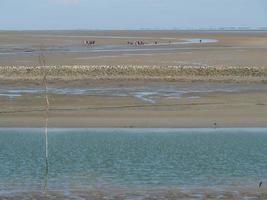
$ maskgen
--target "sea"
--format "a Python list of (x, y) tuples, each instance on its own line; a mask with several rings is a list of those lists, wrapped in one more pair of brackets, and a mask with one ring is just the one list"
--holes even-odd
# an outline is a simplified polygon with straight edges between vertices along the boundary
[[(241, 199), (254, 199), (252, 195), (259, 195), (259, 182), (267, 183), (267, 128), (222, 128), (178, 129), (147, 129), (125, 128), (108, 128), (72, 129), (58, 128), (48, 129), (48, 141), (46, 149), (45, 130), (41, 128), (0, 128), (0, 199), (126, 199), (130, 200), (153, 199), (206, 199), (208, 192), (215, 197), (229, 195), (234, 195)], [(46, 161), (46, 150), (49, 153)]]

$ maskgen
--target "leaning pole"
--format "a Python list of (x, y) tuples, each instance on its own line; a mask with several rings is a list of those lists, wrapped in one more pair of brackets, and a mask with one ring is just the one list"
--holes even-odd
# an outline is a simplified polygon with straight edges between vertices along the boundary
[(39, 56), (39, 63), (40, 65), (43, 69), (43, 75), (44, 73), (43, 80), (43, 87), (45, 98), (45, 182), (44, 187), (45, 191), (47, 191), (48, 179), (49, 164), (48, 159), (48, 127), (49, 109), (49, 103), (48, 92), (47, 75), (46, 65), (45, 58), (43, 54), (42, 54), (40, 55)]
[(45, 123), (45, 153), (46, 169), (46, 176), (48, 176), (48, 118), (49, 106), (48, 91), (47, 84), (46, 73), (44, 77), (45, 93), (46, 106)]

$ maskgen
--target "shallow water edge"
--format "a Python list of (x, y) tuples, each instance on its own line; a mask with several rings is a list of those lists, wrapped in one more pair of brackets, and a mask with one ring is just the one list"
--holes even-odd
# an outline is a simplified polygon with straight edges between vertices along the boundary
[[(48, 130), (49, 138), (49, 171), (46, 177), (44, 173), (45, 166), (44, 153), (44, 133), (42, 128), (0, 128), (0, 197), (6, 199), (113, 199), (127, 199), (131, 200), (154, 199), (265, 199), (267, 195), (266, 177), (267, 171), (266, 165), (267, 159), (265, 153), (267, 149), (267, 128), (223, 128), (179, 129), (165, 128), (155, 129), (98, 128), (94, 129), (74, 128), (69, 129), (63, 128), (53, 128)], [(259, 181), (263, 181), (263, 185), (260, 189), (258, 185)]]

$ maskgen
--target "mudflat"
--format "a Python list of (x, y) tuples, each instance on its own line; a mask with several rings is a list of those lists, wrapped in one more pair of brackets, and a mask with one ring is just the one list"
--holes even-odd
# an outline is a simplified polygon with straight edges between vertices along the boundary
[[(34, 66), (39, 65), (38, 56), (41, 52), (45, 54), (47, 65), (129, 65), (156, 65), (160, 66), (173, 65), (202, 66), (266, 66), (267, 44), (267, 31), (0, 31), (0, 66)], [(91, 46), (85, 45), (83, 41), (95, 41), (95, 45)], [(135, 45), (137, 41), (145, 43), (142, 45)]]
[[(125, 81), (95, 80), (93, 81), (58, 81), (49, 83), (49, 97), (50, 101), (49, 122), (49, 127), (137, 127), (144, 128), (159, 127), (163, 128), (212, 127), (216, 128), (223, 127), (266, 127), (267, 123), (267, 86), (264, 84), (248, 84), (210, 83), (189, 83), (172, 81)], [(14, 82), (10, 81), (1, 84), (0, 108), (0, 127), (43, 127), (45, 116), (45, 99), (40, 82), (30, 81), (24, 81)]]
[[(45, 112), (45, 101), (42, 88), (42, 77), (47, 73), (50, 103), (49, 120), (49, 127), (179, 127), (266, 127), (267, 121), (267, 59), (267, 31), (19, 31), (0, 31), (0, 127), (43, 127)], [(84, 41), (94, 41), (95, 45), (86, 45)]]
[[(22, 31), (18, 32), (10, 31), (0, 31), (0, 127), (17, 128), (45, 127), (48, 118), (48, 128), (114, 128), (148, 128), (214, 128), (209, 131), (226, 127), (267, 127), (267, 31), (261, 31)], [(178, 188), (157, 189), (144, 192), (138, 188), (140, 195), (146, 194), (147, 198), (187, 199), (198, 198), (214, 199), (261, 198), (266, 198), (266, 185), (259, 189), (257, 181), (253, 180), (253, 186), (232, 185), (227, 188), (216, 190), (209, 188), (183, 191)], [(105, 199), (105, 190), (90, 191), (81, 189), (70, 193), (78, 197), (93, 197), (90, 199)], [(120, 190), (111, 188), (107, 191), (122, 198), (137, 192), (133, 190)], [(49, 104), (48, 117), (46, 111), (46, 101), (43, 78), (46, 74)], [(40, 199), (45, 198), (42, 193), (28, 191), (26, 196)], [(47, 194), (63, 200), (65, 195), (55, 191)], [(18, 199), (26, 194), (17, 192), (9, 199)], [(257, 155), (263, 163), (265, 158), (259, 153), (250, 156)], [(94, 41), (95, 45), (88, 45), (86, 41)], [(221, 148), (225, 157), (225, 149), (232, 150), (231, 148)], [(221, 165), (209, 167), (220, 169)], [(210, 144), (216, 145), (216, 143), (206, 141)], [(233, 145), (241, 150), (240, 146)], [(237, 164), (238, 168), (244, 165)], [(257, 142), (262, 139), (257, 138)]]

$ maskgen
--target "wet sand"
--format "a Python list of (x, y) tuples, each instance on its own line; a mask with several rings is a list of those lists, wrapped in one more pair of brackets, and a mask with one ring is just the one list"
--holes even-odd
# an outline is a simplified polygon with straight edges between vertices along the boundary
[[(182, 95), (178, 98), (167, 97), (162, 94), (154, 94), (147, 102), (136, 95), (116, 96), (108, 94), (97, 95), (87, 94), (49, 94), (51, 105), (49, 120), (49, 126), (54, 127), (213, 127), (215, 123), (220, 127), (265, 127), (267, 123), (267, 92), (261, 89), (267, 81), (267, 40), (266, 31), (18, 31), (0, 31), (0, 79), (2, 87), (25, 88), (34, 86), (41, 87), (42, 78), (45, 70), (48, 74), (49, 87), (58, 87), (65, 88), (80, 87), (89, 89), (101, 86), (109, 86), (117, 88), (113, 91), (119, 91), (126, 87), (149, 87), (155, 83), (159, 85), (178, 84), (185, 83), (189, 85), (195, 82), (200, 85), (207, 83), (213, 84), (218, 83), (233, 83), (252, 84), (256, 83), (260, 84), (260, 90), (247, 90), (230, 92), (222, 91), (204, 92), (192, 91)], [(41, 94), (30, 94), (26, 92), (17, 97), (0, 96), (0, 127), (12, 126), (19, 127), (43, 127), (44, 107), (44, 100)], [(92, 47), (82, 45), (84, 40), (96, 40), (96, 45)], [(126, 44), (128, 41), (133, 42), (139, 40), (144, 41), (145, 45), (138, 46)], [(40, 67), (39, 54), (44, 54), (46, 68)]]
[(19, 199), (22, 197), (26, 197), (32, 199), (85, 199), (96, 200), (109, 199), (113, 200), (126, 199), (135, 199), (154, 200), (159, 199), (178, 200), (196, 200), (200, 199), (211, 200), (222, 199), (226, 200), (247, 199), (266, 199), (267, 197), (266, 188), (260, 188), (247, 186), (243, 187), (235, 186), (231, 188), (220, 188), (222, 189), (211, 188), (185, 189), (177, 187), (161, 188), (133, 188), (129, 189), (117, 188), (107, 188), (89, 189), (78, 188), (71, 190), (66, 193), (63, 191), (52, 191), (44, 192), (46, 191), (18, 192), (11, 195), (4, 195), (5, 199)]
[[(49, 123), (49, 127), (136, 127), (145, 128), (158, 127), (162, 128), (211, 127), (266, 127), (267, 123), (267, 92), (265, 84), (246, 84), (234, 84), (230, 86), (226, 85), (211, 83), (204, 85), (204, 89), (198, 88), (199, 83), (190, 83), (151, 81), (102, 81), (97, 80), (89, 82), (83, 81), (66, 82), (62, 81), (50, 82), (50, 88), (57, 87), (65, 91), (69, 88), (76, 88), (74, 93), (51, 92), (49, 95), (50, 102)], [(26, 90), (17, 97), (14, 91), (5, 96), (0, 96), (0, 127), (43, 127), (45, 112), (45, 105), (44, 95), (39, 92), (27, 92), (27, 89), (34, 87), (39, 87), (40, 82), (20, 82), (11, 82), (5, 86), (17, 90), (19, 89), (18, 85), (23, 85)], [(89, 88), (93, 91), (83, 94), (77, 94), (78, 88)]]
[[(0, 66), (18, 66), (22, 65), (31, 66), (35, 66), (39, 64), (38, 57), (40, 50), (46, 55), (46, 65), (139, 65), (160, 65), (158, 66), (173, 65), (202, 66), (259, 66), (266, 67), (267, 43), (266, 31), (21, 31), (17, 32), (11, 31), (0, 31)], [(95, 40), (97, 44), (93, 47), (86, 47), (82, 44), (84, 40)], [(144, 41), (146, 45), (136, 46), (129, 46), (127, 42), (133, 42), (139, 40)], [(189, 39), (193, 39), (194, 43), (182, 43)], [(217, 41), (205, 43), (205, 40), (212, 40)], [(159, 45), (153, 45), (156, 41)], [(202, 39), (202, 44), (198, 41)]]

